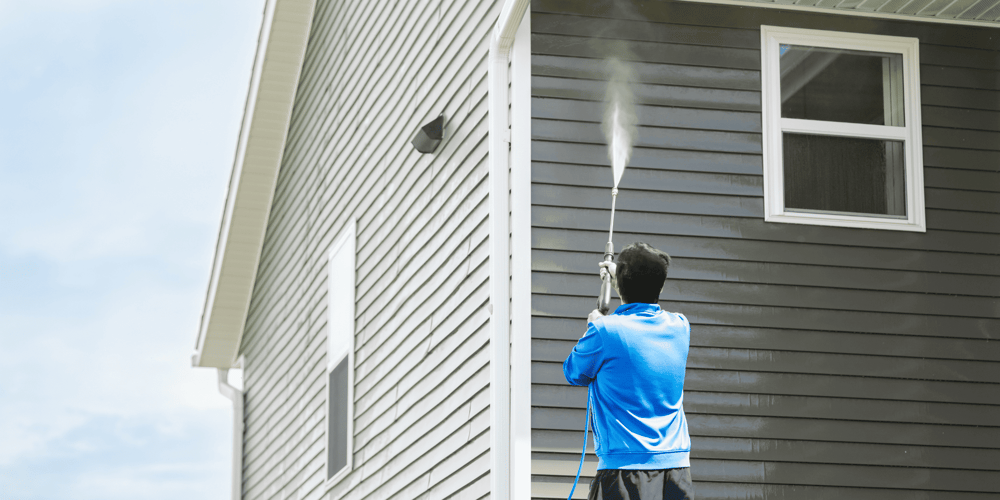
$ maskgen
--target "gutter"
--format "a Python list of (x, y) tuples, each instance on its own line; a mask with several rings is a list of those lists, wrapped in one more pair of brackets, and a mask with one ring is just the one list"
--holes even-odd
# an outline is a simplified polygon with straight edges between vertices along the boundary
[(243, 398), (243, 392), (228, 383), (228, 368), (217, 368), (219, 392), (233, 403), (233, 436), (231, 487), (231, 500), (241, 500), (242, 485), (243, 431), (244, 431), (243, 412), (244, 403)]
[(490, 42), (489, 56), (489, 164), (490, 230), (490, 273), (491, 411), (490, 415), (491, 441), (491, 499), (506, 500), (510, 498), (512, 478), (510, 472), (511, 431), (510, 306), (511, 297), (510, 240), (510, 129), (508, 115), (509, 96), (508, 89), (510, 55), (515, 35), (529, 4), (529, 0), (505, 0)]

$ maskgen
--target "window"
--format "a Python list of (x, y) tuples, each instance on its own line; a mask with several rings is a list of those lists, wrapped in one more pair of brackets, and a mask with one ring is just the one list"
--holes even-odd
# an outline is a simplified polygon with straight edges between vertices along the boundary
[(925, 232), (919, 90), (918, 39), (762, 26), (762, 91), (765, 221)]
[(338, 481), (352, 470), (353, 445), (355, 298), (356, 272), (356, 223), (352, 221), (336, 239), (329, 254), (328, 273), (327, 372), (327, 478), (330, 483)]

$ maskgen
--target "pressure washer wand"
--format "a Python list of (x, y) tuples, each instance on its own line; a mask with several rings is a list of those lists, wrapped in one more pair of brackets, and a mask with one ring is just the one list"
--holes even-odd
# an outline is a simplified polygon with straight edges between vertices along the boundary
[[(610, 274), (606, 268), (602, 268), (601, 272), (602, 284), (599, 296), (597, 302), (597, 309), (602, 315), (607, 315), (610, 308), (612, 283)], [(611, 219), (609, 233), (609, 239), (605, 247), (604, 262), (614, 262), (613, 230), (616, 199), (619, 190), (615, 187), (612, 191), (612, 204)]]

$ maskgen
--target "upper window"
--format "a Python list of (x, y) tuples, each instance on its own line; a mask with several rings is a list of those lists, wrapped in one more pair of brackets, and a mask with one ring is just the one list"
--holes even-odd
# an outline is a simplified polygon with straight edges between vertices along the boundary
[(356, 280), (356, 223), (352, 221), (335, 240), (329, 256), (327, 278), (328, 282), (327, 363), (327, 395), (328, 399), (327, 416), (327, 481), (332, 484), (352, 471), (353, 442), (354, 392), (354, 355)]
[(762, 26), (762, 93), (765, 221), (925, 232), (919, 92), (918, 39)]

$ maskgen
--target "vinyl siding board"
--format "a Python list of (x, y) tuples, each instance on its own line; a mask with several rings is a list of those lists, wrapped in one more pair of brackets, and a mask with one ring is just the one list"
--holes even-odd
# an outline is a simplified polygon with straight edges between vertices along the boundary
[(1000, 113), (989, 110), (966, 109), (924, 105), (922, 109), (922, 120), (925, 125), (971, 130), (996, 132), (1000, 130)]
[[(1000, 265), (996, 256), (950, 252), (937, 252), (931, 253), (914, 250), (840, 245), (836, 246), (815, 243), (797, 242), (764, 241), (736, 238), (727, 239), (722, 246), (716, 238), (710, 237), (669, 234), (656, 234), (632, 232), (619, 232), (624, 241), (645, 241), (652, 245), (673, 248), (671, 255), (695, 258), (754, 260), (765, 262), (774, 261), (779, 254), (783, 262), (828, 265), (874, 269), (896, 269), (992, 276), (998, 276), (1000, 272), (990, 271)], [(569, 246), (576, 236), (577, 231), (559, 228), (535, 227), (533, 231), (533, 248), (542, 248), (554, 250), (580, 250), (580, 246)]]
[[(982, 272), (986, 274), (1000, 274), (995, 248), (1000, 247), (1000, 238), (992, 234), (949, 231), (939, 231), (917, 234), (900, 234), (896, 231), (860, 231), (850, 228), (806, 226), (787, 224), (767, 224), (762, 219), (728, 217), (700, 216), (694, 211), (680, 210), (669, 217), (662, 217), (657, 213), (642, 211), (629, 212), (616, 223), (616, 229), (623, 233), (642, 234), (686, 234), (697, 236), (795, 242), (804, 240), (821, 244), (883, 248), (947, 251), (959, 248), (971, 254), (982, 254), (991, 257), (994, 264)], [(588, 232), (606, 232), (611, 210), (555, 206), (535, 206), (532, 211), (532, 225), (573, 230), (581, 237)], [(971, 210), (994, 211), (994, 206), (988, 198), (973, 196), (979, 192), (952, 192), (953, 199), (939, 201), (939, 206), (966, 207)], [(970, 200), (954, 198), (969, 196)], [(934, 194), (932, 189), (927, 189), (929, 195)]]
[[(735, 111), (760, 111), (759, 92), (723, 89), (706, 89), (673, 85), (659, 85), (637, 84), (632, 87), (637, 104), (679, 107), (701, 109), (713, 109)], [(595, 101), (604, 98), (604, 83), (598, 81), (567, 79), (539, 76), (532, 76), (533, 95), (547, 97)]]
[[(901, 292), (919, 292), (924, 294), (992, 298), (1000, 287), (1000, 277), (990, 276), (973, 276), (958, 274), (875, 269), (735, 260), (693, 258), (674, 256), (670, 272), (672, 279), (717, 282), (750, 283), (815, 287), (843, 290), (859, 290)], [(553, 278), (565, 279), (592, 278), (593, 255), (585, 252), (558, 251), (535, 249), (535, 272), (539, 279), (538, 287)]]
[(952, 87), (961, 87), (988, 90), (1000, 90), (1000, 71), (984, 69), (957, 68), (944, 66), (921, 65), (921, 81), (925, 84)]
[[(690, 390), (685, 395), (685, 408), (695, 414), (721, 414), (751, 416), (772, 416), (806, 418), (814, 417), (817, 412), (830, 419), (860, 421), (886, 421), (903, 423), (978, 426), (987, 426), (996, 421), (998, 409), (984, 405), (903, 401), (872, 400), (853, 398), (832, 399), (819, 396), (805, 396), (770, 394), (765, 395), (715, 392)], [(566, 390), (556, 385), (540, 385), (533, 388), (532, 397), (538, 407), (586, 409), (586, 391), (583, 387)], [(572, 452), (576, 447), (560, 441), (561, 431), (534, 444), (538, 451)], [(983, 461), (967, 467), (960, 462), (949, 465), (954, 468), (995, 469), (1000, 462)], [(954, 450), (965, 450), (973, 457), (996, 456), (996, 450), (969, 450), (962, 447)], [(549, 435), (544, 431), (539, 430), (540, 435)], [(592, 442), (587, 445), (592, 448)]]
[[(1000, 362), (1000, 347), (988, 339), (958, 339), (898, 334), (886, 334), (880, 335), (868, 333), (840, 332), (826, 330), (784, 329), (729, 325), (704, 325), (699, 328), (700, 337), (692, 340), (692, 346), (770, 349), (818, 353), (858, 354), (937, 359), (974, 360)], [(534, 339), (575, 340), (580, 334), (576, 328), (568, 327), (568, 323), (559, 318), (534, 317), (533, 328), (545, 329)]]
[(1000, 151), (1000, 132), (974, 130), (966, 129), (944, 128), (926, 126), (923, 128), (925, 143), (929, 146), (959, 147), (966, 149)]
[[(628, 40), (639, 82), (635, 87), (638, 138), (616, 202), (615, 239), (618, 249), (633, 241), (646, 241), (675, 257), (659, 303), (664, 309), (682, 312), (692, 321), (692, 341), (685, 384), (685, 403), (692, 439), (692, 473), (698, 498), (727, 499), (939, 498), (984, 499), (1000, 494), (1000, 210), (1000, 48), (996, 44), (996, 30), (690, 2), (640, 2), (626, 12), (612, 8), (612, 2), (532, 1), (532, 497), (549, 499), (566, 498), (578, 465), (587, 389), (567, 385), (561, 364), (581, 334), (599, 287), (595, 263), (600, 260), (609, 222), (611, 177), (601, 125), (605, 79), (602, 43)], [(920, 38), (927, 233), (913, 233), (763, 222), (759, 50), (761, 24), (914, 37)], [(597, 465), (591, 442), (576, 498), (584, 498)]]
[[(642, 81), (650, 84), (688, 86), (723, 89), (759, 91), (759, 71), (666, 64), (643, 63), (638, 61), (633, 64), (633, 69)], [(606, 77), (606, 71), (601, 61), (587, 58), (563, 57), (556, 55), (533, 54), (532, 64), (534, 75), (541, 76), (573, 78), (589, 80), (600, 80)]]
[(973, 150), (956, 148), (932, 147), (924, 146), (924, 160), (925, 166), (931, 166), (960, 169), (980, 170), (990, 172), (1000, 171), (1000, 152), (984, 150)]
[[(493, 2), (346, 2), (318, 0), (240, 352), (245, 356), (244, 498), (407, 498), (482, 497), (489, 493), (488, 261), (486, 64), (489, 38), (499, 5)], [(326, 481), (326, 428), (327, 256), (331, 243), (351, 218), (357, 218), (355, 434), (353, 471), (328, 491)], [(441, 112), (446, 116), (446, 139), (434, 155), (419, 155), (409, 143), (414, 131)]]
[(921, 100), (922, 104), (968, 109), (980, 109), (992, 111), (1000, 111), (1000, 90), (985, 90), (927, 85), (922, 83), (921, 88)]

